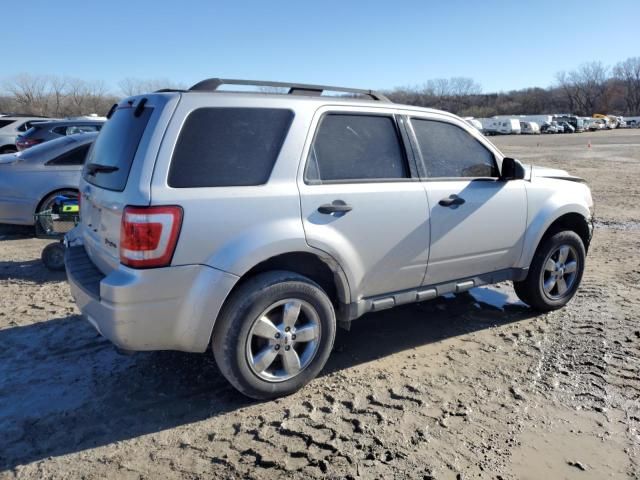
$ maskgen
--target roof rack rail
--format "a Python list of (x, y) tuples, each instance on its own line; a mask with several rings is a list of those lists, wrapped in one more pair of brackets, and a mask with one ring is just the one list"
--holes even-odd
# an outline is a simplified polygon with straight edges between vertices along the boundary
[(377, 101), (391, 102), (386, 96), (378, 92), (371, 90), (349, 88), (330, 86), (282, 82), (243, 80), (241, 79), (231, 79), (211, 78), (199, 82), (192, 86), (188, 91), (216, 91), (221, 85), (233, 85), (288, 88), (288, 94), (295, 95), (317, 96), (321, 95), (324, 91), (331, 91), (358, 94), (367, 96)]

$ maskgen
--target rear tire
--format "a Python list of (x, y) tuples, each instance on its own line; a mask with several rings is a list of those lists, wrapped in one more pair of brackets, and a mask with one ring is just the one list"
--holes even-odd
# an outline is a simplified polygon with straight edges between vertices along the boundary
[(318, 375), (328, 359), (335, 339), (336, 323), (334, 308), (330, 300), (321, 287), (307, 277), (289, 271), (273, 271), (256, 275), (237, 288), (225, 304), (215, 325), (212, 340), (212, 349), (217, 364), (223, 375), (235, 388), (248, 397), (262, 400), (288, 395), (300, 389)]
[(584, 270), (586, 253), (584, 245), (580, 237), (574, 231), (560, 231), (546, 238), (537, 249), (533, 259), (526, 279), (520, 282), (514, 282), (514, 289), (517, 295), (523, 302), (540, 311), (548, 311), (561, 308), (571, 300), (579, 287)]

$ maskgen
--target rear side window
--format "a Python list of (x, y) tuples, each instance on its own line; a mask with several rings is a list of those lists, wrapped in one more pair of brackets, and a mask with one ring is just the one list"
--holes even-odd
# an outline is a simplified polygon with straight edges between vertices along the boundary
[(91, 132), (95, 132), (100, 130), (99, 126), (95, 125), (69, 125), (67, 126), (60, 126), (53, 129), (53, 133), (54, 132), (60, 135), (71, 135), (79, 133)]
[(91, 144), (87, 144), (76, 148), (59, 156), (54, 159), (47, 162), (47, 166), (78, 166), (84, 164), (89, 148)]
[(85, 169), (84, 176), (85, 180), (92, 184), (105, 189), (117, 191), (124, 191), (131, 167), (139, 144), (153, 111), (151, 107), (144, 107), (138, 117), (134, 115), (134, 108), (125, 107), (116, 109), (111, 118), (105, 123), (88, 154), (86, 164), (90, 164), (118, 168), (113, 171), (105, 171), (109, 169)]
[(0, 128), (2, 128), (11, 124), (14, 123), (14, 120), (2, 120), (0, 117)]
[(170, 166), (168, 181), (169, 186), (177, 188), (214, 187), (263, 185), (267, 182), (293, 118), (293, 111), (282, 109), (254, 108), (201, 108), (192, 112), (187, 118), (178, 139)]
[(493, 154), (476, 139), (465, 130), (455, 125), (439, 121), (417, 119), (413, 118), (411, 122), (416, 135), (427, 176), (431, 178), (446, 177), (498, 177), (498, 172)]
[(362, 181), (391, 180), (408, 178), (407, 162), (402, 148), (394, 119), (390, 116), (347, 114), (328, 114), (322, 119), (308, 157), (305, 179), (310, 183)]

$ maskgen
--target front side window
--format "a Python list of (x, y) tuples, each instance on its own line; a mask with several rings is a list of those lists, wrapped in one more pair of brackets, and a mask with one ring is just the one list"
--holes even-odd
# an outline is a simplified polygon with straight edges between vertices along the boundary
[(349, 114), (328, 114), (321, 121), (309, 154), (305, 175), (305, 179), (311, 183), (385, 180), (404, 179), (409, 176), (407, 164), (394, 119), (390, 116)]
[(465, 130), (455, 125), (440, 121), (412, 118), (411, 123), (417, 139), (427, 177), (431, 178), (454, 177), (498, 177), (499, 175), (493, 154), (475, 138)]
[(265, 184), (269, 178), (293, 118), (293, 112), (285, 109), (261, 108), (201, 108), (192, 112), (187, 118), (179, 136), (172, 159), (168, 179), (169, 186), (176, 188), (215, 187), (234, 186), (253, 186)]

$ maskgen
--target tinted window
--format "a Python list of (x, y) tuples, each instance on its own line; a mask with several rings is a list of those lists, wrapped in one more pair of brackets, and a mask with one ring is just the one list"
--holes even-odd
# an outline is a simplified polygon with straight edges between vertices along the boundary
[(171, 163), (168, 182), (171, 187), (178, 188), (261, 185), (267, 182), (293, 118), (293, 114), (290, 110), (259, 108), (202, 108), (192, 112), (188, 117), (180, 133)]
[(70, 126), (66, 127), (66, 135), (71, 135), (81, 133), (91, 132), (95, 132), (99, 130), (99, 127), (95, 125), (72, 125), (74, 126)]
[(326, 181), (336, 181), (407, 178), (408, 174), (405, 158), (393, 118), (388, 116), (375, 116), (340, 114), (329, 114), (322, 119), (316, 134), (307, 162), (306, 179), (311, 182)]
[(0, 128), (2, 128), (13, 123), (15, 121), (13, 120), (2, 120), (0, 117)]
[(460, 127), (444, 122), (416, 119), (412, 119), (411, 122), (415, 132), (424, 163), (427, 177), (497, 177), (498, 174), (493, 154), (471, 135)]
[(141, 139), (154, 109), (149, 107), (144, 108), (138, 117), (134, 116), (134, 108), (117, 108), (111, 118), (104, 124), (87, 157), (87, 164), (97, 164), (117, 167), (117, 171), (107, 172), (97, 170), (90, 176), (85, 169), (84, 178), (90, 183), (109, 190), (123, 191), (125, 187), (133, 161)]
[(46, 163), (49, 166), (67, 166), (74, 165), (78, 166), (83, 164), (85, 160), (91, 144), (87, 144), (76, 148), (59, 156), (52, 160)]

